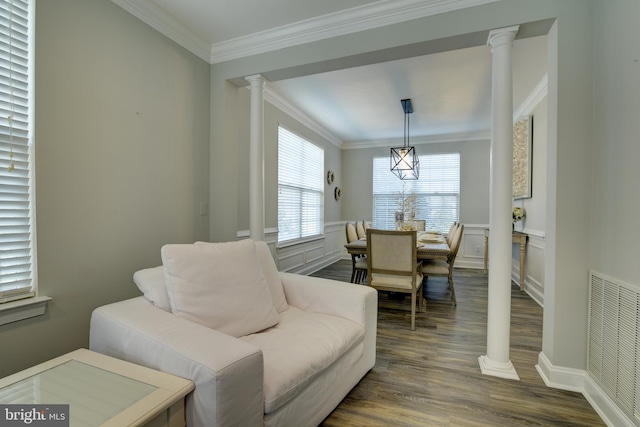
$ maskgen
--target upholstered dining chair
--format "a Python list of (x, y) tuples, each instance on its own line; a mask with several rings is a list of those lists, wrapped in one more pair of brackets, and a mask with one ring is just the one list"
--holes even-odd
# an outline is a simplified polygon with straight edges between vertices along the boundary
[(450, 227), (449, 231), (446, 237), (446, 241), (449, 247), (451, 247), (453, 238), (457, 229), (459, 225), (459, 223), (458, 222), (454, 222)]
[(426, 229), (426, 220), (415, 220), (416, 228), (417, 231), (425, 231)]
[(425, 282), (429, 276), (440, 276), (447, 277), (454, 305), (457, 306), (457, 303), (453, 279), (453, 271), (455, 259), (461, 242), (464, 229), (464, 225), (459, 223), (455, 230), (450, 247), (450, 253), (446, 261), (444, 260), (427, 260), (423, 261), (422, 270), (421, 269)]
[(422, 282), (421, 265), (417, 260), (417, 231), (397, 231), (373, 229), (369, 228), (367, 231), (368, 285), (380, 291), (388, 291), (411, 294), (411, 330), (415, 330), (416, 299), (418, 303), (420, 311), (423, 311)]
[(358, 239), (362, 239), (366, 237), (366, 234), (364, 226), (364, 221), (358, 222), (356, 220), (355, 228), (356, 226), (356, 231)]
[[(352, 272), (350, 282), (353, 283), (361, 283), (365, 276), (367, 272), (367, 258), (364, 256), (357, 256), (353, 254), (351, 255), (352, 261)], [(350, 243), (359, 240), (357, 233), (356, 228), (353, 223), (347, 222), (345, 226), (346, 239), (347, 243)]]

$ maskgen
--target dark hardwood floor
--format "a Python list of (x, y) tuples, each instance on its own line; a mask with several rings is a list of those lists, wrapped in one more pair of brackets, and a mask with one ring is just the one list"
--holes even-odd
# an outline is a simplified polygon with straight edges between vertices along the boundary
[[(546, 387), (535, 368), (542, 338), (542, 309), (527, 295), (512, 286), (511, 360), (521, 380), (517, 381), (481, 375), (477, 357), (486, 354), (487, 277), (481, 270), (455, 269), (454, 277), (458, 306), (452, 305), (446, 278), (429, 278), (424, 292), (427, 302), (427, 311), (416, 315), (416, 331), (410, 331), (409, 297), (398, 301), (381, 292), (379, 296), (377, 350), (377, 364), (350, 393), (324, 422), (323, 426), (598, 426), (606, 425), (581, 394)], [(351, 274), (351, 261), (344, 259), (312, 275), (348, 282)]]

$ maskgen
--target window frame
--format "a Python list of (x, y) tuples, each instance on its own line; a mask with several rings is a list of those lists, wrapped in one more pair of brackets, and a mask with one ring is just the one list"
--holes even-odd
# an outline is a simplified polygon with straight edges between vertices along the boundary
[[(0, 103), (0, 109), (12, 119), (3, 121), (0, 136), (1, 153), (0, 162), (0, 179), (3, 191), (2, 196), (3, 209), (12, 208), (19, 195), (22, 200), (20, 208), (13, 208), (28, 212), (26, 214), (10, 216), (4, 215), (4, 219), (15, 218), (12, 225), (3, 224), (2, 237), (3, 245), (12, 248), (22, 247), (24, 252), (29, 254), (19, 257), (27, 261), (4, 259), (3, 264), (9, 270), (20, 270), (26, 285), (12, 288), (13, 281), (2, 280), (0, 287), (0, 324), (7, 323), (42, 314), (48, 297), (38, 296), (37, 265), (36, 249), (35, 186), (34, 108), (35, 0), (2, 0), (0, 13), (8, 20), (13, 14), (12, 26), (5, 26), (1, 32), (6, 39), (11, 38), (11, 47), (5, 44), (2, 50), (6, 54), (2, 61), (7, 71), (1, 78), (5, 81), (5, 100)], [(11, 190), (12, 181), (22, 181), (25, 190)], [(20, 218), (27, 223), (22, 226), (25, 230), (17, 230), (17, 223)], [(13, 159), (15, 168), (12, 172), (7, 170)], [(15, 236), (15, 240), (5, 238), (11, 235)], [(23, 12), (16, 15), (16, 8)], [(17, 238), (21, 234), (28, 237)], [(27, 267), (19, 268), (26, 263)], [(4, 274), (0, 270), (0, 278)], [(11, 272), (5, 274), (5, 279)]]
[[(436, 230), (446, 234), (452, 221), (459, 221), (460, 215), (461, 157), (459, 152), (447, 152), (445, 153), (430, 153), (420, 155), (421, 172), (418, 180), (401, 180), (388, 169), (388, 157), (374, 157), (372, 161), (373, 165), (372, 184), (372, 223), (375, 228), (395, 229), (395, 219), (390, 213), (395, 206), (397, 211), (401, 209), (401, 199), (411, 193), (411, 189), (417, 186), (454, 189), (456, 191), (420, 191), (412, 193), (416, 196), (417, 212), (429, 210), (432, 203), (427, 199), (431, 198), (440, 199), (439, 208), (445, 210), (455, 209), (455, 215), (436, 218), (430, 218), (428, 214), (421, 214), (417, 213), (415, 219), (427, 219), (426, 228), (432, 230)], [(453, 164), (457, 163), (457, 173), (452, 174), (458, 178), (452, 183), (441, 180), (433, 180), (432, 176), (427, 177), (425, 173), (430, 170), (430, 165), (439, 158), (445, 159), (454, 155)], [(387, 212), (381, 219), (378, 212)], [(426, 184), (427, 178), (432, 181), (433, 185)], [(379, 188), (386, 185), (387, 189)], [(434, 226), (434, 222), (440, 224)], [(405, 196), (402, 195), (404, 188)]]
[[(319, 239), (324, 237), (324, 149), (306, 138), (292, 131), (282, 124), (278, 124), (278, 172), (277, 191), (278, 195), (277, 206), (278, 230), (277, 247), (284, 247)], [(305, 195), (312, 196), (313, 201), (308, 206), (315, 209), (310, 232), (304, 232), (305, 228), (309, 227), (309, 221), (305, 221), (305, 216), (302, 211), (305, 205), (301, 202), (297, 204), (291, 203), (287, 206), (283, 206), (283, 191), (288, 191), (291, 197), (295, 192), (300, 192), (299, 200), (303, 200)], [(292, 233), (283, 233), (285, 228), (282, 217), (284, 210), (300, 209), (297, 221), (295, 236), (291, 237)], [(283, 154), (282, 138), (291, 138), (290, 142), (300, 143), (302, 146)], [(290, 174), (285, 176), (283, 168), (292, 160), (301, 165), (289, 170)], [(304, 154), (298, 157), (298, 153), (316, 154), (312, 159), (306, 159)], [(308, 174), (316, 174), (310, 182)]]

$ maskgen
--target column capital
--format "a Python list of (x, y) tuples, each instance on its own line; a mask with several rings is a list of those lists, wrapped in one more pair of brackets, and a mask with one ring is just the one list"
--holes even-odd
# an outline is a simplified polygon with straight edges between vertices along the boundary
[(264, 84), (269, 81), (261, 74), (254, 74), (256, 75), (245, 76), (245, 80), (251, 84), (252, 86), (261, 84), (264, 85)]
[(487, 44), (493, 47), (504, 44), (512, 43), (519, 29), (518, 25), (514, 26), (503, 28), (491, 30), (489, 34)]

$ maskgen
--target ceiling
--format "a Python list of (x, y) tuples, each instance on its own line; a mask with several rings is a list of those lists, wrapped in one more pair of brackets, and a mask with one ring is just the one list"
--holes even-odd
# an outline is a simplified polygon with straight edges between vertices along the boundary
[[(403, 137), (403, 113), (400, 100), (411, 97), (414, 111), (410, 116), (410, 134), (412, 139), (436, 139), (444, 135), (487, 135), (490, 128), (491, 53), (488, 46), (483, 45), (402, 59), (270, 82), (268, 86), (278, 97), (311, 121), (340, 146), (361, 146), (372, 141), (385, 142)], [(214, 63), (337, 35), (495, 1), (491, 0), (274, 0), (265, 1), (245, 0), (111, 0), (208, 62)], [(518, 107), (546, 73), (546, 36), (515, 40), (514, 46), (514, 108)]]

